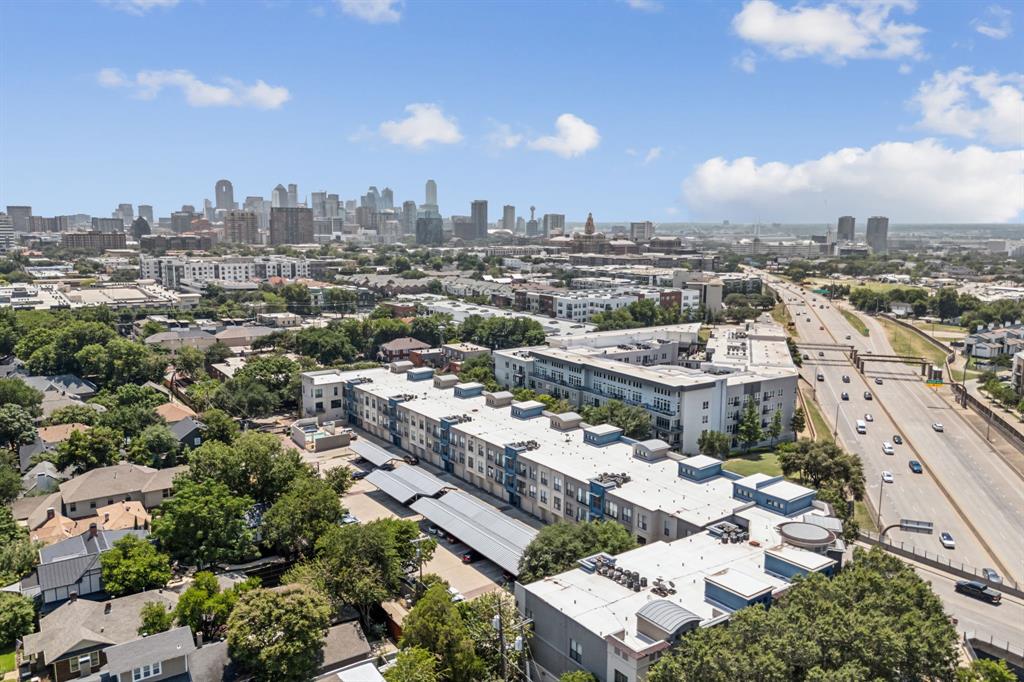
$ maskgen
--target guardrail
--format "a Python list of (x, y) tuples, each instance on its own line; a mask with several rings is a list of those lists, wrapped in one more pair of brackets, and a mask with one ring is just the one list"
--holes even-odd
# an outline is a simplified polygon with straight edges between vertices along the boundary
[(1019, 660), (1024, 659), (1024, 645), (1013, 643), (1006, 640), (998, 639), (992, 635), (974, 630), (968, 630), (963, 633), (962, 641), (973, 657), (978, 658), (974, 648), (985, 648), (985, 653), (998, 655), (1003, 659), (1015, 658)]
[(1000, 591), (1024, 599), (1024, 586), (1004, 576), (1002, 583), (993, 583), (989, 581), (982, 575), (981, 570), (968, 564), (952, 560), (916, 547), (908, 543), (881, 538), (877, 533), (861, 530), (858, 537), (863, 542), (880, 547), (886, 551), (909, 558), (955, 576), (971, 580), (976, 580), (992, 587)]

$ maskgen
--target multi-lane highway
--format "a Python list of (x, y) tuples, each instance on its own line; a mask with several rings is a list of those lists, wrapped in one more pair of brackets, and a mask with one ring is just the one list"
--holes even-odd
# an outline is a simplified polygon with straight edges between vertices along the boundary
[[(871, 363), (861, 375), (840, 350), (808, 349), (803, 374), (814, 388), (816, 403), (831, 426), (838, 415), (838, 439), (846, 449), (859, 455), (863, 461), (869, 497), (875, 510), (880, 502), (882, 526), (907, 518), (934, 522), (934, 536), (890, 531), (890, 537), (929, 552), (976, 568), (991, 567), (1020, 583), (1024, 576), (1024, 481), (958, 416), (957, 411), (922, 383), (919, 367), (894, 363)], [(829, 300), (783, 282), (771, 281), (789, 308), (802, 344), (848, 344), (863, 352), (893, 354), (883, 329), (875, 319), (864, 318), (871, 332), (867, 338), (855, 330)], [(957, 543), (954, 549), (943, 548), (938, 539), (941, 531), (949, 532)], [(904, 444), (894, 446), (892, 455), (883, 453), (883, 442), (892, 442), (898, 433)], [(871, 416), (866, 435), (856, 433), (856, 421)], [(924, 473), (914, 474), (908, 466), (911, 459), (921, 461)], [(882, 483), (882, 472), (891, 472), (893, 483)], [(937, 421), (944, 425), (941, 434), (931, 427)], [(871, 392), (872, 400), (865, 399), (865, 392)], [(815, 380), (819, 371), (825, 380)]]

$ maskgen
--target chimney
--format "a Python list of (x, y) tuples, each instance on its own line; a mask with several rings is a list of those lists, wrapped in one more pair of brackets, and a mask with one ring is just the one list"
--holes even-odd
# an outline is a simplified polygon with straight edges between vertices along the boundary
[(109, 512), (104, 512), (104, 518), (103, 520), (104, 524), (108, 523), (109, 521), (109, 516), (110, 516)]
[(97, 536), (98, 532), (97, 524), (94, 522), (89, 524), (89, 537), (94, 538)]
[(55, 518), (55, 509), (52, 507), (48, 507), (46, 511), (46, 516), (47, 520), (49, 520)]

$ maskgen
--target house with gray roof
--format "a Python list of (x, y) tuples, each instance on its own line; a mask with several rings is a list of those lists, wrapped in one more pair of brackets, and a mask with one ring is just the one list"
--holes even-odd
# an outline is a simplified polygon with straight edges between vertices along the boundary
[(137, 640), (142, 608), (147, 602), (164, 603), (169, 610), (177, 604), (178, 594), (167, 590), (152, 590), (105, 601), (93, 601), (85, 599), (73, 599), (41, 618), (38, 632), (26, 635), (23, 641), (23, 655), (34, 674), (47, 673), (53, 682), (59, 682), (80, 677), (87, 678), (107, 664), (106, 650), (116, 645)]
[(104, 652), (108, 663), (94, 674), (84, 678), (81, 682), (117, 682), (133, 680), (146, 680), (150, 682), (191, 682), (188, 660), (190, 655), (196, 651), (193, 635), (189, 627), (185, 626), (143, 637), (107, 648)]
[(60, 485), (65, 517), (77, 519), (95, 515), (97, 508), (123, 501), (138, 500), (148, 510), (160, 505), (163, 500), (170, 497), (174, 478), (188, 469), (186, 465), (159, 469), (131, 463), (121, 463), (116, 465), (94, 469), (74, 477)]
[(69, 599), (100, 593), (103, 589), (100, 560), (100, 555), (112, 548), (115, 542), (129, 535), (142, 539), (148, 537), (148, 531), (131, 529), (119, 530), (100, 530), (93, 523), (86, 533), (40, 548), (40, 561), (36, 571), (44, 609)]
[(196, 419), (191, 417), (187, 417), (169, 425), (169, 430), (177, 439), (181, 447), (196, 448), (202, 443), (202, 433), (205, 429), (204, 425)]

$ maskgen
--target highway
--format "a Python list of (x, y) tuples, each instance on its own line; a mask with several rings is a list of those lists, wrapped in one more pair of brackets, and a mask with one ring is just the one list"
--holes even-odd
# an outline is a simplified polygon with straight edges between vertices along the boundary
[[(838, 440), (846, 449), (861, 456), (870, 500), (876, 510), (881, 499), (882, 526), (907, 518), (934, 522), (935, 534), (929, 536), (892, 530), (889, 537), (936, 555), (977, 568), (994, 567), (1005, 576), (1020, 582), (1024, 581), (1024, 483), (960, 417), (953, 408), (923, 383), (919, 367), (897, 363), (870, 363), (862, 376), (840, 350), (807, 349), (802, 373), (814, 388), (815, 398), (826, 421), (833, 425), (838, 414)], [(767, 278), (783, 297), (803, 344), (849, 344), (863, 352), (893, 354), (881, 324), (864, 315), (871, 335), (863, 337), (824, 296), (805, 293), (797, 286)], [(905, 444), (895, 446), (895, 455), (884, 455), (881, 444), (899, 433)], [(938, 533), (948, 531), (957, 542), (954, 550), (945, 549), (939, 542)], [(870, 413), (873, 417), (864, 435), (856, 433), (855, 423)], [(907, 462), (916, 458), (925, 467), (922, 474), (911, 473)], [(882, 471), (891, 471), (894, 481), (890, 484), (881, 483)], [(945, 432), (937, 433), (930, 427), (933, 422), (942, 422)], [(873, 400), (865, 400), (864, 391), (871, 391)], [(840, 399), (843, 391), (849, 394), (849, 400)], [(820, 370), (825, 381), (815, 381)], [(850, 383), (843, 383), (843, 374), (850, 377)], [(874, 382), (875, 377), (883, 379), (882, 386)]]

